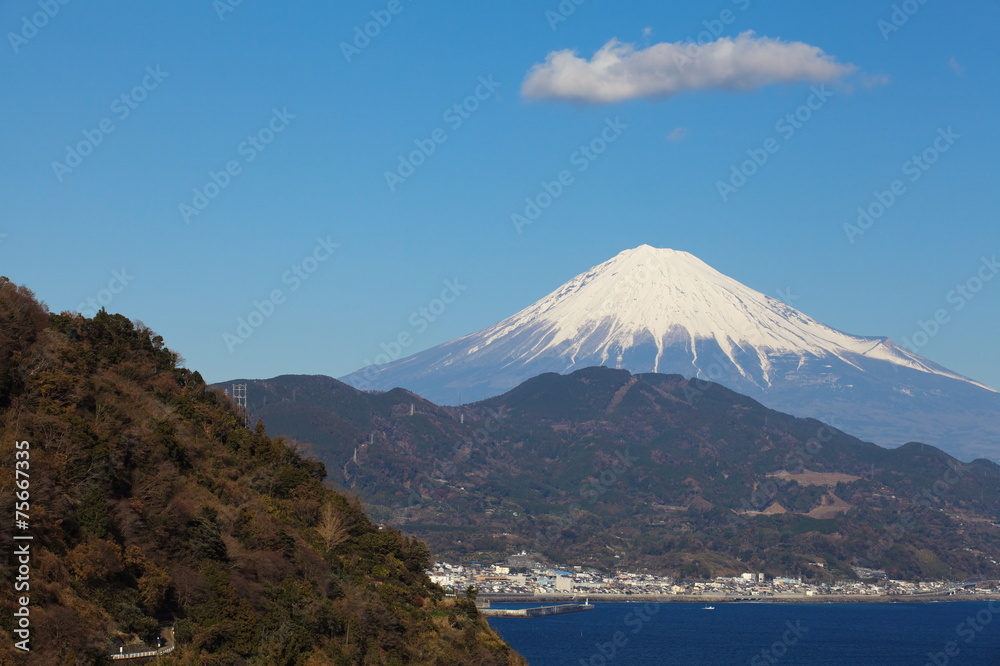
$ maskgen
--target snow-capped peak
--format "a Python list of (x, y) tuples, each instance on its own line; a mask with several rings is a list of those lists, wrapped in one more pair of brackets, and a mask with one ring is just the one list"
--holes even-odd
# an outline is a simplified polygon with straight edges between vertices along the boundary
[(526, 309), (485, 329), (398, 360), (363, 368), (343, 380), (363, 388), (388, 389), (401, 386), (440, 403), (453, 404), (496, 396), (537, 375), (548, 372), (566, 373), (603, 364), (637, 373), (660, 372), (710, 380), (794, 415), (818, 418), (872, 441), (896, 444), (919, 440), (958, 452), (995, 457), (1000, 428), (1000, 392), (962, 376), (901, 347), (888, 338), (851, 335), (825, 325), (787, 305), (729, 278), (689, 253), (644, 245), (625, 251), (579, 275)]
[(629, 349), (650, 341), (657, 348), (651, 371), (660, 371), (663, 351), (680, 342), (690, 351), (693, 366), (701, 374), (708, 366), (698, 355), (704, 341), (713, 341), (746, 379), (771, 385), (772, 355), (832, 356), (857, 367), (852, 360), (858, 354), (965, 381), (970, 380), (933, 364), (883, 338), (852, 336), (822, 324), (789, 306), (729, 278), (688, 252), (643, 245), (623, 252), (576, 277), (528, 308), (475, 335), (480, 341), (466, 352), (474, 355), (506, 339), (513, 331), (533, 330), (535, 343), (518, 355), (523, 362), (555, 352), (573, 365), (577, 357), (598, 357), (602, 364), (616, 364)]

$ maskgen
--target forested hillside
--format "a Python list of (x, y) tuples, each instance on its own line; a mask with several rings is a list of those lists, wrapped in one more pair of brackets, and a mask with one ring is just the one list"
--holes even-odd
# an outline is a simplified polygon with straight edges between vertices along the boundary
[[(162, 627), (173, 625), (178, 647), (162, 664), (523, 664), (481, 618), (469, 598), (449, 598), (425, 576), (429, 551), (423, 543), (372, 523), (356, 502), (323, 487), (324, 465), (306, 459), (259, 427), (248, 431), (228, 397), (210, 388), (145, 326), (102, 311), (93, 318), (47, 312), (30, 291), (1, 278), (0, 283), (0, 481), (4, 544), (13, 540), (15, 442), (28, 442), (30, 457), (30, 527), (17, 533), (30, 535), (30, 654), (14, 650), (14, 597), (0, 594), (0, 664), (101, 664), (124, 643), (155, 639)], [(11, 586), (18, 563), (4, 557), (0, 575)]]
[(756, 571), (821, 580), (853, 578), (855, 566), (883, 569), (896, 579), (956, 579), (1000, 576), (996, 553), (1000, 538), (1000, 467), (988, 460), (958, 461), (937, 448), (915, 442), (891, 450), (860, 440), (832, 426), (770, 410), (754, 400), (710, 381), (595, 367), (563, 375), (547, 372), (501, 396), (460, 407), (440, 407), (404, 390), (364, 393), (326, 376), (285, 376), (249, 383), (251, 408), (273, 431), (310, 444), (313, 454), (327, 464), (331, 482), (360, 495), (373, 515), (425, 540), (441, 559), (492, 561), (526, 549), (558, 562), (637, 570), (648, 569), (683, 577), (704, 577)]

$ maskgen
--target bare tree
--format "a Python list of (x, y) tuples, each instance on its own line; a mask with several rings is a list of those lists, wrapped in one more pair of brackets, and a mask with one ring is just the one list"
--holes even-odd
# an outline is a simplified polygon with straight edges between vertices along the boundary
[(348, 528), (348, 522), (342, 514), (335, 509), (332, 503), (328, 503), (323, 506), (318, 527), (318, 531), (326, 544), (327, 548), (331, 550), (347, 539), (349, 535)]

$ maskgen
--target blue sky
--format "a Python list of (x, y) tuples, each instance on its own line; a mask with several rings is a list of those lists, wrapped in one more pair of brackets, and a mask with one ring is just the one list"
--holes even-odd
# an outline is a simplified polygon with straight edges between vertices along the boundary
[[(482, 3), (434, 3), (411, 0), (344, 3), (181, 0), (172, 3), (11, 0), (0, 5), (0, 128), (4, 159), (0, 161), (0, 273), (28, 286), (55, 311), (88, 309), (88, 299), (148, 324), (210, 381), (291, 373), (348, 374), (407, 332), (410, 353), (482, 328), (523, 308), (582, 271), (640, 243), (690, 251), (719, 270), (842, 331), (913, 341), (921, 354), (957, 371), (1000, 388), (1000, 281), (990, 260), (1000, 251), (996, 173), (1000, 7), (993, 3), (839, 1), (808, 4), (751, 0), (686, 3), (570, 1)], [(512, 219), (566, 170), (573, 178), (519, 234)], [(440, 296), (450, 279), (461, 294), (432, 318), (418, 313)], [(422, 145), (426, 153), (411, 173), (399, 163)], [(880, 215), (851, 232), (860, 206)], [(605, 151), (581, 162), (579, 148), (592, 143)], [(693, 56), (673, 78), (677, 52)], [(925, 154), (934, 164), (916, 165), (911, 158)], [(790, 132), (786, 114), (803, 117)], [(261, 325), (241, 331), (240, 317)]]

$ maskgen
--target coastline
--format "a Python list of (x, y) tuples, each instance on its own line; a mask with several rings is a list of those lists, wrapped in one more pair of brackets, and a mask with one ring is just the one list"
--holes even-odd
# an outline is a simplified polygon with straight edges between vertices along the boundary
[(754, 597), (736, 597), (724, 595), (693, 595), (613, 594), (569, 595), (547, 594), (543, 595), (521, 594), (481, 594), (477, 598), (492, 603), (580, 603), (587, 599), (591, 603), (626, 603), (633, 602), (656, 603), (861, 603), (918, 603), (991, 601), (1000, 600), (1000, 594), (982, 594), (974, 595), (962, 594), (940, 595), (817, 595), (789, 594)]

